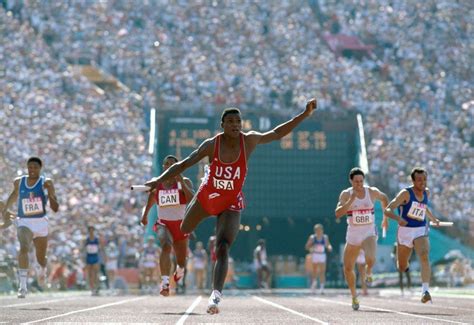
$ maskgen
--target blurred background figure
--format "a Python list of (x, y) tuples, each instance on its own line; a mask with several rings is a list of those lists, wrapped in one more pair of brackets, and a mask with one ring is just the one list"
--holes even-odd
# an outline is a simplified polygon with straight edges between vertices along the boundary
[(96, 296), (99, 295), (99, 269), (100, 271), (99, 257), (100, 245), (99, 240), (95, 233), (95, 228), (92, 226), (88, 226), (88, 234), (84, 244), (85, 254), (85, 258), (87, 277), (92, 296)]
[(268, 262), (268, 258), (266, 249), (265, 240), (263, 239), (259, 239), (256, 247), (254, 251), (254, 264), (257, 275), (258, 287), (266, 289), (270, 288), (271, 269)]
[[(409, 290), (411, 287), (411, 280), (410, 269), (408, 268), (405, 272), (401, 272), (397, 267), (397, 242), (395, 242), (393, 248), (393, 250), (391, 254), (391, 258), (392, 258), (394, 262), (394, 266), (397, 268), (398, 276), (399, 282), (398, 280), (399, 285), (402, 295), (404, 295), (404, 282), (403, 278), (405, 273), (406, 281), (407, 281), (406, 288)], [(413, 261), (413, 254), (410, 258), (410, 262)]]
[(310, 235), (306, 243), (305, 248), (310, 252), (311, 256), (311, 290), (314, 294), (317, 286), (317, 282), (319, 279), (320, 288), (319, 293), (322, 294), (324, 293), (325, 284), (326, 280), (326, 272), (327, 258), (326, 251), (332, 252), (332, 247), (326, 234), (324, 234), (324, 229), (322, 224), (316, 224), (313, 229), (314, 229), (314, 234)]
[(205, 288), (207, 268), (207, 262), (208, 256), (206, 250), (205, 251), (202, 241), (197, 241), (193, 253), (193, 258), (192, 256), (193, 264), (194, 276), (196, 288), (201, 291)]

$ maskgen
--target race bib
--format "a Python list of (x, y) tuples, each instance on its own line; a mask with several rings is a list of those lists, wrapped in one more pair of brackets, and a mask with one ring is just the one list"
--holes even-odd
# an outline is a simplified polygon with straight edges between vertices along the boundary
[(22, 204), (23, 212), (26, 216), (30, 216), (44, 213), (44, 210), (43, 203), (40, 197), (30, 197), (32, 198), (28, 198), (22, 199)]
[(164, 207), (175, 206), (180, 204), (179, 197), (179, 191), (176, 189), (172, 190), (161, 190), (160, 189), (158, 199), (159, 197), (159, 205), (160, 207)]
[(234, 190), (234, 181), (232, 180), (219, 179), (213, 178), (213, 184), (216, 189), (221, 190)]
[(409, 210), (407, 214), (408, 217), (415, 220), (421, 221), (425, 220), (426, 210), (426, 206), (425, 204), (413, 201)]
[(316, 244), (314, 247), (314, 248), (313, 252), (316, 253), (324, 253), (325, 247), (323, 244)]
[(155, 260), (155, 255), (151, 254), (146, 254), (145, 257), (145, 261), (150, 262), (154, 262)]
[(99, 250), (99, 248), (97, 244), (88, 244), (86, 247), (87, 254), (97, 254)]
[(369, 209), (365, 210), (354, 210), (352, 214), (352, 224), (357, 225), (365, 225), (374, 223), (374, 215), (373, 210)]

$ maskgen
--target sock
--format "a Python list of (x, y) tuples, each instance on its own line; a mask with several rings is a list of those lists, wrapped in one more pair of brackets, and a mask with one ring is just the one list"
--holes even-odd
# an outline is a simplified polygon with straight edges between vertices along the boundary
[(27, 285), (28, 269), (19, 269), (20, 287), (22, 289), (27, 289)]
[(162, 282), (164, 284), (169, 284), (169, 276), (161, 276)]
[(212, 294), (220, 298), (222, 297), (222, 293), (221, 292), (217, 290), (213, 290)]
[(322, 292), (324, 289), (325, 285), (326, 284), (322, 283), (320, 285), (320, 291)]
[(429, 291), (429, 283), (422, 283), (422, 293), (427, 292), (425, 291)]

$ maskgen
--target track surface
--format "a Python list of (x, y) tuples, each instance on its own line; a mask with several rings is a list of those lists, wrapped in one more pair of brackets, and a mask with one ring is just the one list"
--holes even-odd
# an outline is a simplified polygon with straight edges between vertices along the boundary
[(206, 314), (207, 296), (190, 293), (186, 295), (164, 297), (149, 295), (108, 296), (104, 294), (98, 297), (91, 297), (85, 292), (79, 292), (32, 294), (25, 299), (18, 299), (14, 296), (0, 296), (0, 323), (86, 323), (108, 322), (129, 323), (192, 324), (229, 324), (233, 323), (262, 324), (282, 324), (286, 323), (297, 324), (307, 323), (324, 324), (474, 324), (474, 290), (432, 290), (433, 304), (421, 304), (419, 292), (402, 295), (395, 289), (373, 290), (369, 296), (360, 298), (360, 311), (352, 311), (350, 298), (346, 290), (327, 290), (325, 295), (311, 295), (308, 290), (229, 290), (225, 291), (218, 316)]

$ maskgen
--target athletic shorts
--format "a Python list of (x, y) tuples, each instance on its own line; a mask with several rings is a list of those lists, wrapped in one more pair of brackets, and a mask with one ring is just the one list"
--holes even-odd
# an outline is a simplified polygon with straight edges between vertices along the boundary
[(33, 234), (33, 238), (44, 237), (48, 236), (48, 218), (49, 217), (46, 216), (39, 218), (19, 218), (15, 219), (16, 225), (18, 228), (21, 227), (25, 227), (31, 230)]
[[(365, 255), (364, 253), (359, 253), (359, 254), (356, 260), (356, 264), (366, 264)], [(363, 252), (362, 249), (361, 252)]]
[(171, 234), (173, 241), (174, 242), (178, 241), (183, 240), (189, 237), (189, 234), (186, 234), (181, 231), (180, 227), (183, 220), (166, 220), (158, 219), (156, 223), (154, 229), (156, 233), (158, 229), (157, 226), (163, 226), (167, 228)]
[(354, 246), (361, 246), (363, 241), (368, 238), (373, 236), (377, 236), (377, 230), (375, 224), (371, 224), (367, 225), (362, 225), (356, 226), (352, 225), (348, 225), (346, 236), (346, 243), (347, 243)]
[(106, 263), (106, 267), (107, 271), (114, 271), (118, 269), (118, 261), (116, 260), (111, 260), (113, 261), (109, 261)]
[(244, 197), (242, 191), (236, 196), (222, 196), (216, 193), (212, 193), (206, 188), (200, 188), (198, 194), (198, 200), (205, 211), (210, 215), (216, 216), (220, 214), (226, 210), (237, 211), (241, 211), (245, 208), (244, 201)]
[(417, 227), (405, 227), (399, 226), (398, 229), (397, 236), (397, 240), (398, 244), (411, 248), (413, 248), (413, 244), (414, 240), (420, 237), (427, 236), (428, 236), (429, 231), (429, 227), (425, 226)]
[(327, 258), (325, 253), (312, 253), (311, 256), (311, 260), (313, 264), (320, 263), (326, 263), (326, 258)]

